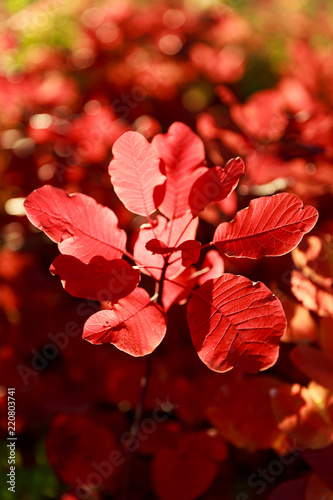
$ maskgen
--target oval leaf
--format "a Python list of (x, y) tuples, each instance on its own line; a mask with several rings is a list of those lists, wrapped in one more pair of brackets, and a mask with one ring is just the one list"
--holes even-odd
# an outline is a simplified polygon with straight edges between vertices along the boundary
[(136, 288), (132, 293), (112, 306), (112, 309), (108, 309), (100, 311), (91, 316), (85, 323), (83, 333), (83, 338), (94, 344), (111, 343), (120, 350), (125, 352), (133, 356), (143, 356), (151, 353), (158, 346), (165, 336), (166, 330), (166, 320), (161, 308), (150, 300), (148, 293), (143, 288)]
[(242, 174), (244, 173), (244, 161), (238, 157), (228, 161), (224, 168), (217, 166), (209, 169), (194, 182), (191, 189), (189, 197), (189, 204), (193, 215), (197, 215), (202, 210), (211, 202), (217, 202), (222, 200), (229, 196), (236, 187)]
[(211, 369), (218, 372), (225, 372), (237, 366), (246, 372), (253, 373), (266, 369), (273, 365), (277, 360), (279, 348), (279, 339), (283, 334), (286, 328), (286, 319), (281, 303), (267, 287), (261, 282), (254, 283), (246, 277), (229, 274), (225, 274), (220, 277), (206, 281), (192, 296), (187, 306), (187, 316), (193, 343), (201, 360)]
[(124, 133), (114, 144), (112, 149), (113, 157), (109, 165), (109, 172), (114, 189), (117, 195), (128, 210), (140, 215), (147, 216), (156, 210), (163, 200), (165, 192), (165, 178), (160, 169), (160, 160), (156, 150), (140, 133), (130, 131)]
[(180, 217), (185, 214), (190, 207), (188, 200), (191, 185), (199, 175), (205, 172), (206, 168), (198, 169), (201, 165), (205, 163), (205, 152), (202, 140), (186, 125), (180, 122), (174, 122), (169, 128), (167, 134), (157, 134), (153, 139), (152, 143), (155, 147), (160, 157), (164, 162), (166, 171), (167, 179), (166, 191), (164, 199), (159, 209), (164, 215), (171, 219)]
[(311, 230), (317, 221), (318, 213), (313, 206), (303, 206), (302, 200), (295, 195), (287, 193), (282, 193), (273, 196), (263, 197), (251, 201), (249, 207), (238, 212), (233, 221), (220, 224), (216, 229), (213, 241), (218, 249), (229, 256), (255, 258), (262, 256), (277, 256), (286, 254), (298, 245), (303, 235)]
[(134, 269), (129, 263), (122, 259), (115, 259), (110, 262), (99, 256), (95, 257), (87, 264), (72, 256), (64, 255), (59, 255), (53, 262), (50, 268), (51, 273), (60, 277), (63, 286), (67, 292), (76, 297), (80, 297), (100, 301), (106, 301), (115, 302), (131, 293), (140, 281), (140, 273), (138, 269)]
[(118, 219), (112, 210), (99, 204), (92, 198), (83, 194), (68, 195), (65, 191), (49, 185), (45, 185), (31, 193), (25, 201), (24, 205), (28, 219), (38, 228), (45, 232), (50, 239), (58, 243), (59, 250), (62, 254), (73, 255), (87, 264), (95, 256), (99, 255), (108, 260), (116, 259), (121, 257), (126, 245), (126, 233), (118, 227)]
[(176, 250), (175, 249), (174, 247), (169, 247), (162, 241), (158, 239), (154, 238), (150, 240), (145, 244), (146, 249), (153, 254), (166, 255), (171, 253)]

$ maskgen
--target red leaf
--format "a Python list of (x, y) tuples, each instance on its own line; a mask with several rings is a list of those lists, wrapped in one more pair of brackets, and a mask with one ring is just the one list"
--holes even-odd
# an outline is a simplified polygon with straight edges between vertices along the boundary
[(153, 474), (154, 488), (160, 500), (194, 500), (200, 497), (207, 489), (214, 479), (218, 470), (218, 462), (224, 460), (227, 455), (227, 448), (221, 437), (214, 435), (209, 435), (208, 432), (202, 431), (186, 435), (181, 438), (176, 448), (163, 448), (158, 451), (154, 458), (153, 465)]
[(197, 262), (199, 258), (201, 249), (201, 244), (195, 240), (188, 240), (182, 243), (176, 247), (168, 247), (165, 243), (155, 238), (148, 241), (145, 245), (146, 249), (154, 254), (165, 255), (181, 251), (181, 262), (184, 267), (188, 267), (193, 264)]
[(162, 173), (160, 167), (161, 162), (155, 149), (142, 135), (136, 132), (129, 131), (123, 134), (114, 144), (112, 149), (113, 157), (109, 165), (109, 172), (114, 189), (117, 195), (128, 210), (141, 215), (147, 216), (156, 210), (163, 200), (165, 191), (165, 177)]
[(174, 247), (168, 247), (166, 244), (159, 240), (155, 238), (153, 238), (146, 243), (145, 246), (148, 251), (154, 254), (162, 255), (166, 255), (171, 253), (176, 250), (175, 249)]
[(95, 257), (87, 264), (72, 256), (64, 255), (59, 255), (53, 262), (50, 268), (51, 273), (59, 276), (66, 291), (76, 297), (80, 297), (94, 300), (115, 302), (131, 293), (140, 281), (140, 274), (139, 270), (134, 268), (124, 260), (120, 259), (109, 261), (99, 256)]
[(290, 357), (295, 366), (302, 372), (311, 379), (312, 379), (324, 387), (328, 388), (333, 392), (333, 364), (325, 355), (323, 351), (307, 345), (298, 345), (290, 352)]
[(245, 104), (234, 104), (231, 108), (230, 112), (233, 120), (247, 136), (258, 138), (259, 140), (278, 141), (284, 132), (288, 123), (288, 118), (284, 110), (284, 101), (278, 90), (263, 90), (252, 94)]
[(181, 249), (181, 260), (182, 264), (184, 267), (188, 267), (197, 262), (199, 258), (201, 249), (201, 245), (198, 241), (194, 240), (187, 240), (180, 244), (178, 248)]
[(152, 142), (164, 162), (166, 171), (167, 179), (166, 191), (164, 199), (159, 208), (164, 215), (171, 219), (180, 217), (185, 214), (190, 207), (188, 200), (191, 184), (195, 181), (196, 177), (206, 170), (197, 168), (205, 162), (205, 152), (203, 143), (199, 137), (186, 125), (180, 122), (174, 122), (168, 130), (167, 134), (159, 134), (155, 136)]
[(319, 385), (312, 380), (307, 387), (303, 387), (298, 384), (280, 386), (271, 394), (272, 398), (272, 408), (275, 414), (278, 427), (283, 432), (298, 445), (307, 447), (313, 449), (319, 449), (333, 444), (333, 419), (331, 413), (332, 398), (331, 391)]
[[(94, 482), (88, 480), (93, 477), (92, 472), (97, 472), (92, 464), (99, 464), (110, 460), (110, 455), (113, 450), (117, 450), (116, 440), (112, 433), (98, 422), (87, 416), (82, 414), (70, 414), (60, 413), (51, 421), (46, 438), (46, 450), (49, 462), (62, 480), (69, 485), (76, 486), (81, 483), (93, 486)], [(99, 475), (102, 484), (107, 483), (111, 476)], [(116, 476), (120, 472), (115, 468), (114, 472)], [(117, 453), (120, 455), (120, 449)]]
[(308, 448), (301, 450), (301, 457), (311, 468), (314, 471), (326, 482), (329, 487), (333, 490), (333, 478), (332, 474), (333, 452), (333, 445), (322, 449), (316, 450), (312, 450)]
[(84, 325), (83, 338), (94, 344), (110, 343), (116, 346), (118, 349), (134, 356), (143, 356), (151, 353), (158, 346), (165, 336), (166, 330), (166, 319), (160, 307), (151, 301), (147, 292), (141, 288), (136, 288), (132, 293), (112, 306), (112, 310), (103, 310), (96, 313), (89, 318)]
[(305, 496), (305, 500), (319, 500), (317, 499), (326, 500), (333, 500), (333, 492), (318, 475), (314, 474), (309, 478), (306, 488)]
[(180, 274), (176, 278), (171, 281), (165, 281), (163, 288), (163, 294), (162, 296), (163, 306), (166, 313), (173, 304), (178, 304), (187, 299), (198, 280), (198, 276), (194, 267), (188, 267)]
[(307, 482), (307, 479), (303, 477), (304, 478), (291, 480), (285, 482), (281, 484), (272, 492), (268, 498), (268, 500), (284, 500), (288, 499), (299, 500), (304, 500), (305, 496), (305, 490)]
[(188, 303), (187, 314), (193, 344), (201, 360), (211, 369), (218, 372), (225, 372), (236, 366), (240, 367), (244, 372), (254, 373), (268, 368), (276, 362), (278, 356), (280, 336), (284, 333), (286, 326), (286, 319), (280, 302), (268, 288), (261, 282), (254, 283), (246, 277), (229, 274), (225, 274), (218, 278), (209, 280), (200, 287), (193, 295)]
[(217, 166), (207, 170), (207, 171), (196, 180), (192, 186), (189, 197), (189, 203), (193, 215), (197, 215), (202, 210), (211, 202), (217, 202), (222, 200), (229, 196), (236, 187), (242, 174), (244, 173), (244, 162), (240, 157), (229, 160), (224, 168)]
[[(291, 290), (296, 299), (300, 301), (306, 309), (316, 312), (320, 316), (333, 316), (333, 297), (332, 288), (327, 286), (325, 287), (313, 282), (302, 274), (299, 270), (293, 270), (291, 274)], [(325, 282), (322, 278), (320, 281)]]
[(59, 250), (62, 254), (73, 255), (87, 264), (95, 256), (99, 255), (108, 260), (116, 259), (121, 257), (126, 245), (126, 233), (118, 227), (118, 219), (112, 210), (99, 204), (92, 198), (83, 194), (69, 195), (60, 189), (46, 185), (29, 194), (24, 204), (27, 215), (31, 223), (46, 233), (50, 239), (58, 243)]
[[(164, 256), (156, 254), (152, 255), (146, 251), (145, 245), (152, 239), (156, 239), (164, 243), (169, 249), (181, 244), (183, 241), (195, 238), (198, 222), (198, 218), (193, 219), (192, 214), (186, 214), (182, 217), (169, 221), (162, 216), (157, 216), (155, 221), (151, 221), (151, 223), (141, 226), (138, 238), (134, 247), (134, 256), (139, 265), (144, 265), (142, 272), (149, 272), (156, 280), (160, 279), (161, 273), (164, 263)], [(178, 274), (184, 269), (179, 258), (176, 254), (169, 259), (170, 264), (167, 270), (166, 277), (170, 278)]]
[(297, 246), (303, 235), (311, 230), (317, 221), (318, 213), (313, 206), (304, 206), (301, 200), (295, 195), (287, 193), (282, 193), (272, 196), (259, 198), (251, 201), (249, 207), (238, 212), (233, 221), (220, 224), (215, 231), (214, 242), (220, 251), (230, 256), (254, 258), (262, 256), (273, 256), (284, 255)]
[(202, 271), (207, 270), (205, 273), (200, 276), (198, 281), (200, 285), (201, 285), (209, 279), (216, 278), (220, 276), (220, 275), (224, 273), (224, 262), (219, 252), (215, 250), (210, 250), (206, 255), (203, 262), (202, 267)]
[(241, 379), (238, 374), (231, 373), (224, 376), (223, 389), (219, 392), (215, 401), (210, 401), (206, 410), (207, 419), (210, 423), (226, 441), (230, 442), (233, 446), (253, 452), (262, 449), (268, 449), (276, 447), (282, 441), (283, 435), (278, 429), (274, 413), (271, 407), (270, 391), (280, 386), (282, 382), (277, 378), (261, 374)]

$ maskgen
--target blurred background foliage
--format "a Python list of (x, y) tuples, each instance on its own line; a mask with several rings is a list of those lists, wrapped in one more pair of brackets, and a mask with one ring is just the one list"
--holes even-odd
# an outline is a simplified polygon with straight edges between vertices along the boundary
[[(117, 204), (107, 171), (113, 141), (127, 129), (137, 130), (150, 139), (178, 119), (198, 130), (205, 143), (209, 160), (218, 165), (236, 154), (247, 156), (247, 166), (255, 154), (255, 168), (249, 170), (240, 187), (238, 200), (240, 207), (248, 205), (248, 193), (270, 194), (286, 186), (310, 203), (316, 203), (315, 196), (324, 198), (332, 187), (333, 72), (332, 68), (333, 2), (323, 0), (191, 0), (162, 2), (105, 0), (3, 0), (0, 5), (0, 211), (2, 216), (0, 258), (0, 341), (0, 409), (6, 386), (17, 386), (20, 437), (17, 449), (17, 498), (24, 500), (57, 499), (67, 489), (50, 466), (43, 446), (52, 416), (58, 412), (79, 412), (82, 407), (110, 409), (130, 423), (136, 398), (130, 398), (128, 415), (122, 408), (123, 390), (137, 382), (138, 361), (122, 357), (108, 346), (96, 349), (79, 339), (73, 340), (54, 362), (26, 387), (18, 375), (17, 366), (21, 363), (30, 366), (32, 349), (41, 350), (47, 341), (46, 332), (63, 331), (64, 322), (72, 319), (78, 302), (64, 292), (47, 270), (57, 251), (54, 245), (27, 223), (22, 205), (25, 197), (34, 189), (46, 183), (74, 192), (83, 192), (116, 210), (120, 223), (131, 238), (141, 223)], [(283, 90), (288, 97), (287, 110), (280, 111), (280, 95), (270, 95), (268, 100), (254, 104), (248, 112), (258, 113), (259, 130), (268, 105), (277, 106), (277, 117), (283, 119), (280, 135), (270, 141), (247, 128), (247, 115), (230, 115), (229, 111), (261, 89), (274, 89), (285, 76), (295, 85)], [(232, 207), (214, 208), (205, 221), (213, 224), (231, 217), (238, 205), (236, 199)], [(179, 346), (171, 337), (163, 368), (172, 381), (174, 374), (173, 360)], [(232, 464), (235, 470), (249, 470), (253, 455), (242, 450)], [(181, 374), (191, 388), (197, 360), (188, 341), (189, 373)], [(263, 280), (277, 281), (286, 268), (262, 267)], [(7, 450), (3, 444), (0, 450), (0, 470), (6, 471)], [(231, 477), (229, 498), (235, 498), (232, 490), (239, 491), (239, 478)], [(1, 482), (0, 499), (12, 500), (6, 484)], [(117, 391), (112, 392), (107, 381), (119, 377)], [(263, 163), (270, 176), (260, 178), (258, 165)], [(294, 88), (302, 90), (301, 102), (293, 102)], [(294, 170), (282, 170), (286, 160), (295, 160)], [(273, 185), (279, 167), (285, 184)], [(279, 368), (285, 380), (294, 380), (287, 363), (286, 373)], [(145, 96), (133, 99), (134, 88), (144, 90)], [(132, 96), (131, 104), (120, 106), (122, 98)], [(6, 424), (3, 418), (0, 423), (2, 435), (6, 434)], [(220, 69), (213, 61), (226, 56)], [(257, 465), (268, 459), (259, 455)], [(246, 270), (250, 275), (253, 270), (250, 263)], [(276, 166), (271, 157), (281, 160)], [(229, 70), (216, 74), (214, 69)], [(209, 223), (202, 227), (209, 232)]]

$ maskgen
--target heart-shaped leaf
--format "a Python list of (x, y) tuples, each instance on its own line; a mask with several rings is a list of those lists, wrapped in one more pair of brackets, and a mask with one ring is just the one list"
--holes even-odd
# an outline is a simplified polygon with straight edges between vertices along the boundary
[(159, 208), (164, 215), (171, 219), (180, 217), (185, 214), (190, 207), (188, 201), (191, 185), (197, 177), (205, 172), (207, 168), (197, 168), (205, 164), (205, 152), (202, 140), (186, 125), (180, 122), (174, 122), (168, 130), (167, 134), (159, 134), (155, 136), (152, 142), (165, 165), (167, 180), (166, 191), (164, 199)]
[(166, 318), (159, 306), (152, 302), (147, 292), (141, 288), (136, 288), (131, 294), (112, 305), (112, 309), (106, 309), (98, 312), (91, 316), (85, 323), (83, 333), (83, 338), (94, 344), (110, 343), (114, 345), (119, 349), (133, 356), (143, 356), (151, 353), (158, 346), (165, 336), (166, 330)]

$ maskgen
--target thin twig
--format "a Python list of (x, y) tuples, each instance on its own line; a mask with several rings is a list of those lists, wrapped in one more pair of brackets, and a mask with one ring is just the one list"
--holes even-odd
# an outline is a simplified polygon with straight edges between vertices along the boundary
[[(123, 500), (129, 500), (130, 488), (130, 480), (132, 476), (133, 454), (133, 447), (136, 441), (145, 404), (149, 381), (151, 373), (152, 363), (152, 354), (147, 357), (146, 373), (141, 379), (140, 384), (141, 390), (140, 399), (136, 409), (133, 421), (129, 432), (130, 440), (128, 448), (127, 471), (125, 475), (126, 483), (124, 484), (123, 495)], [(156, 298), (156, 304), (162, 306), (163, 289), (167, 268), (169, 264), (167, 259), (166, 259), (162, 270), (161, 277), (158, 284), (158, 288)]]

